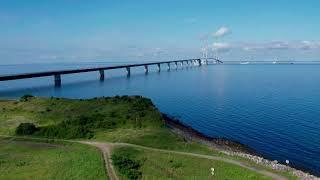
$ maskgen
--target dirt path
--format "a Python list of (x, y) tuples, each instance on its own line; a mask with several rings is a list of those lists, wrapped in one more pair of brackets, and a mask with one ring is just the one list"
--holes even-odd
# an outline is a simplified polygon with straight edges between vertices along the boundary
[[(215, 156), (205, 155), (193, 153), (184, 152), (178, 151), (168, 150), (153, 148), (139, 145), (124, 143), (110, 143), (104, 142), (84, 141), (60, 140), (62, 141), (80, 143), (97, 147), (103, 154), (104, 159), (105, 163), (105, 167), (108, 175), (111, 180), (117, 180), (119, 179), (116, 174), (116, 173), (112, 164), (111, 157), (112, 148), (116, 146), (125, 146), (139, 148), (153, 151), (183, 155), (190, 156), (207, 159), (220, 161), (239, 166), (253, 171), (266, 176), (271, 177), (274, 179), (280, 180), (284, 180), (288, 179), (288, 178), (262, 169), (253, 167), (243, 163), (243, 162), (238, 161), (224, 158)], [(24, 138), (27, 139), (31, 139), (46, 140), (48, 139), (42, 138)], [(15, 138), (15, 136), (1, 136), (4, 137), (10, 137)]]
[(148, 147), (137, 145), (125, 143), (108, 143), (104, 142), (78, 141), (81, 143), (95, 146), (97, 147), (103, 152), (105, 160), (106, 166), (107, 171), (110, 178), (111, 179), (118, 179), (118, 178), (115, 172), (110, 158), (112, 149), (112, 147), (117, 146), (126, 146), (155, 151), (165, 153), (169, 153), (183, 155), (190, 156), (207, 159), (220, 161), (239, 166), (250, 170), (263, 175), (279, 180), (287, 180), (288, 178), (282, 176), (265, 170), (249, 166), (241, 162), (234, 160), (224, 158), (215, 156), (205, 155), (200, 154), (183, 152), (177, 151), (167, 150)]
[(94, 142), (86, 141), (79, 141), (79, 143), (85, 144), (89, 145), (94, 146), (100, 149), (100, 150), (103, 154), (105, 165), (106, 170), (110, 180), (117, 180), (119, 179), (116, 174), (116, 173), (112, 164), (111, 156), (111, 152), (113, 147), (113, 144), (109, 143)]
[(139, 148), (149, 150), (166, 153), (170, 153), (182, 155), (192, 156), (200, 158), (204, 158), (207, 159), (220, 161), (239, 166), (253, 171), (266, 176), (271, 177), (274, 179), (280, 180), (284, 180), (289, 179), (285, 177), (268, 171), (249, 166), (241, 162), (234, 160), (224, 158), (215, 156), (205, 155), (193, 153), (184, 152), (168, 150), (154, 148), (137, 145), (124, 143), (113, 143), (113, 146), (126, 146)]

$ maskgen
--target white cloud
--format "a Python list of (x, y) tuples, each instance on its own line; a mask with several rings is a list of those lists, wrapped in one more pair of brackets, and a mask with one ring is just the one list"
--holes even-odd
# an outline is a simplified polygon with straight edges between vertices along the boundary
[(211, 47), (213, 51), (220, 52), (225, 52), (231, 50), (231, 48), (232, 48), (230, 44), (228, 43), (214, 42), (216, 43), (213, 43)]
[(292, 46), (287, 42), (281, 41), (273, 41), (269, 43), (268, 42), (265, 46), (265, 49), (275, 50), (279, 50), (288, 49)]
[(223, 27), (219, 28), (216, 32), (213, 33), (213, 37), (218, 38), (223, 37), (231, 33), (231, 30), (229, 28), (225, 27)]
[(250, 43), (237, 43), (235, 46), (240, 49), (247, 51), (263, 51), (282, 50), (309, 50), (320, 49), (320, 42), (314, 41), (272, 41), (268, 42)]
[(320, 48), (320, 42), (311, 41), (303, 40), (305, 41), (301, 41), (299, 46), (297, 47), (300, 49), (305, 50), (309, 50), (313, 49)]

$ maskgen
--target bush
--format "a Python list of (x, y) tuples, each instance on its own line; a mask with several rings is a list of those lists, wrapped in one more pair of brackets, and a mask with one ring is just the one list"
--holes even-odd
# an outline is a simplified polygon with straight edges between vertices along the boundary
[(19, 99), (21, 100), (19, 101), (26, 102), (30, 99), (34, 97), (33, 95), (27, 94), (23, 96)]
[(117, 125), (116, 121), (111, 119), (105, 119), (105, 116), (97, 113), (98, 114), (94, 114), (85, 116), (80, 116), (74, 119), (71, 119), (65, 120), (58, 124), (44, 127), (41, 127), (37, 133), (34, 135), (42, 136), (50, 138), (62, 138), (66, 139), (79, 138), (92, 138), (94, 134), (95, 133), (91, 130), (93, 129), (102, 128), (115, 128)]
[(142, 175), (142, 173), (140, 170), (141, 165), (142, 165), (141, 161), (135, 160), (133, 159), (129, 153), (121, 152), (117, 153), (112, 154), (112, 160), (113, 164), (117, 167), (120, 173), (126, 176), (127, 176), (128, 179), (137, 180), (135, 179), (140, 179)]
[(31, 135), (35, 133), (38, 129), (33, 123), (21, 123), (16, 129), (16, 134), (19, 135)]
[(77, 126), (64, 127), (60, 125), (56, 126), (49, 126), (38, 129), (40, 130), (34, 135), (43, 136), (49, 138), (61, 138), (65, 139), (80, 138), (92, 138), (93, 136), (93, 132), (89, 130), (89, 129), (85, 127)]

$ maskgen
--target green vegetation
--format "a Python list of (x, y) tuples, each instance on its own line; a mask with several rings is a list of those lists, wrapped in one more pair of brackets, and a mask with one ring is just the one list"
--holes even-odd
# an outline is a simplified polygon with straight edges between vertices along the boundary
[(112, 159), (113, 163), (117, 169), (121, 174), (125, 176), (129, 179), (137, 179), (141, 178), (142, 174), (142, 173), (140, 170), (140, 168), (144, 161), (138, 160), (137, 161), (135, 156), (136, 154), (135, 150), (130, 149), (128, 152), (127, 149), (122, 148), (124, 149), (117, 149), (112, 155)]
[[(139, 165), (136, 171), (141, 172), (141, 179), (213, 179), (211, 178), (218, 179), (272, 179), (241, 167), (223, 162), (195, 157), (192, 157), (184, 155), (180, 155), (169, 153), (158, 152), (149, 150), (145, 150), (129, 147), (119, 147), (112, 152), (114, 152), (113, 157), (126, 157), (132, 162), (138, 162)], [(126, 173), (129, 171), (122, 171), (123, 168), (115, 164), (120, 175), (121, 174), (123, 179), (130, 179)], [(130, 161), (123, 161), (122, 165), (128, 163), (130, 168)], [(214, 175), (211, 174), (211, 168), (214, 168)]]
[(21, 123), (16, 129), (16, 134), (19, 135), (31, 135), (35, 133), (38, 129), (34, 124), (30, 123)]
[(150, 99), (142, 98), (138, 96), (130, 97), (126, 96), (110, 98), (97, 98), (89, 100), (76, 100), (56, 98), (41, 98), (29, 96), (23, 96), (20, 101), (0, 101), (0, 134), (10, 135), (14, 135), (16, 128), (22, 123), (33, 123), (40, 129), (33, 135), (54, 138), (92, 138), (96, 132), (100, 132), (106, 130), (122, 128), (129, 129), (140, 129), (148, 127), (159, 127), (163, 126), (161, 114), (159, 112), (154, 106)]
[(30, 101), (28, 100), (34, 97), (34, 96), (28, 94), (23, 96), (20, 98), (20, 101), (25, 102)]
[[(275, 171), (252, 162), (246, 159), (238, 157), (230, 157), (204, 145), (193, 142), (188, 142), (183, 138), (173, 133), (164, 125), (162, 115), (149, 99), (143, 98), (139, 96), (122, 96), (97, 98), (85, 100), (77, 100), (58, 98), (41, 98), (28, 95), (23, 97), (18, 101), (0, 100), (0, 135), (28, 135), (34, 137), (50, 138), (73, 139), (88, 139), (93, 141), (122, 142), (146, 146), (155, 148), (189, 152), (217, 156), (229, 159), (234, 159), (246, 164), (280, 174), (288, 177), (293, 178), (288, 172), (283, 172)], [(170, 155), (172, 162), (164, 157), (169, 157), (168, 154), (158, 152), (144, 151), (123, 153), (118, 156), (121, 149), (113, 156), (115, 165), (124, 178), (129, 178), (129, 179), (142, 177), (147, 179), (154, 175), (160, 178), (161, 173), (168, 171), (164, 178), (181, 176), (182, 177), (192, 176), (199, 177), (209, 177), (208, 170), (213, 161), (177, 155)], [(227, 174), (239, 174), (243, 177), (260, 177), (234, 165), (220, 163), (215, 161), (217, 169), (222, 164), (220, 172), (222, 177)], [(167, 170), (156, 171), (158, 175), (152, 173), (157, 161), (162, 162), (159, 166), (160, 169), (170, 168)], [(197, 166), (203, 162), (207, 162), (206, 166), (200, 167), (191, 171), (191, 167)], [(143, 156), (149, 157), (145, 162)], [(190, 171), (189, 174), (181, 171)], [(237, 177), (235, 176), (225, 176), (228, 177)], [(45, 151), (42, 155), (45, 157)]]
[(59, 180), (66, 179), (107, 179), (101, 154), (96, 148), (75, 143), (57, 143), (59, 142), (51, 143), (35, 142), (5, 139), (0, 139), (0, 179), (55, 179)]

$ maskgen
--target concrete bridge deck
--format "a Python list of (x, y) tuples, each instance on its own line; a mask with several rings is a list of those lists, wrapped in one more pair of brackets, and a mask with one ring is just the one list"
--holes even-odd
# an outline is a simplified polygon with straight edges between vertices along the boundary
[[(60, 87), (61, 83), (61, 75), (68, 74), (72, 74), (89, 72), (98, 71), (100, 72), (100, 80), (104, 80), (104, 71), (107, 70), (118, 69), (125, 68), (127, 72), (127, 76), (130, 76), (130, 68), (135, 67), (144, 66), (146, 74), (147, 72), (148, 74), (148, 66), (153, 65), (157, 65), (158, 67), (158, 71), (162, 70), (161, 69), (160, 65), (163, 64), (167, 64), (169, 69), (171, 63), (174, 63), (177, 67), (179, 62), (181, 64), (185, 63), (188, 64), (197, 63), (200, 67), (202, 64), (202, 60), (200, 59), (188, 59), (184, 60), (177, 60), (171, 61), (153, 62), (149, 63), (133, 64), (114, 66), (111, 66), (92, 68), (74, 69), (70, 70), (52, 71), (29, 73), (17, 74), (0, 76), (0, 81), (7, 81), (23, 79), (42, 77), (52, 76), (54, 77), (55, 85)], [(213, 59), (218, 63), (222, 63), (223, 62), (217, 59)]]

